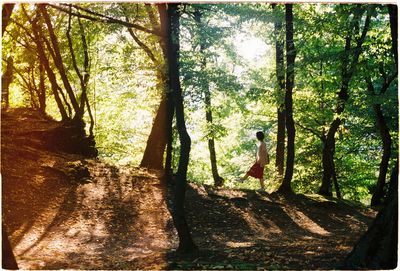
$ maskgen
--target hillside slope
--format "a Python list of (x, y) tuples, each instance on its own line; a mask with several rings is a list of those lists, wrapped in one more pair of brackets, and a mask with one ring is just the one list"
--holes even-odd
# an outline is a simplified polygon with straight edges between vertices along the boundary
[(194, 239), (200, 250), (199, 254), (181, 258), (173, 252), (178, 242), (168, 207), (170, 190), (161, 178), (162, 172), (148, 170), (141, 168), (117, 167), (106, 164), (96, 159), (86, 159), (82, 156), (49, 149), (42, 135), (44, 131), (57, 127), (58, 123), (41, 117), (28, 109), (14, 109), (2, 113), (1, 151), (2, 155), (2, 217), (20, 268), (27, 269), (252, 269), (260, 268), (277, 269), (332, 269), (343, 259), (372, 220), (374, 212), (358, 209), (332, 199), (299, 195), (289, 198), (246, 190), (215, 189), (206, 186), (188, 185), (186, 206), (188, 221), (192, 230)]

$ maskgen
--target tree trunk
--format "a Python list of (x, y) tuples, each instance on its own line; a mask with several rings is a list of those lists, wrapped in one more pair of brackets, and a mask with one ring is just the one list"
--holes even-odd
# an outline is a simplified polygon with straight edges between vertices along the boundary
[(54, 73), (46, 56), (41, 37), (41, 33), (36, 20), (29, 19), (32, 27), (32, 31), (37, 50), (37, 53), (39, 57), (39, 59), (41, 63), (44, 67), (48, 76), (49, 80), (51, 84), (52, 90), (55, 100), (63, 121), (68, 120), (69, 118), (61, 100), (59, 91), (60, 87), (58, 86), (56, 77)]
[(49, 32), (50, 40), (52, 44), (52, 49), (55, 54), (51, 54), (53, 58), (55, 64), (58, 70), (64, 86), (66, 91), (75, 113), (79, 120), (83, 119), (82, 118), (79, 113), (80, 112), (80, 108), (77, 101), (73, 90), (66, 73), (60, 51), (58, 40), (54, 32), (53, 26), (49, 16), (46, 9), (46, 4), (37, 4), (40, 12), (44, 18), (47, 28)]
[(371, 202), (371, 206), (375, 206), (381, 204), (384, 196), (384, 188), (386, 181), (386, 177), (388, 169), (391, 152), (391, 136), (382, 111), (380, 103), (373, 106), (375, 112), (376, 122), (379, 130), (383, 145), (383, 151), (381, 160), (380, 164), (378, 180), (377, 181), (377, 185), (372, 196)]
[[(335, 135), (342, 121), (340, 116), (344, 111), (346, 102), (349, 98), (349, 84), (352, 77), (355, 72), (359, 57), (362, 51), (362, 45), (364, 42), (369, 26), (372, 13), (372, 8), (367, 8), (367, 14), (362, 32), (360, 36), (356, 41), (356, 47), (351, 49), (351, 42), (354, 36), (348, 35), (346, 38), (345, 47), (342, 59), (342, 79), (341, 88), (338, 94), (338, 99), (335, 112), (337, 116), (332, 122), (325, 138), (322, 161), (323, 165), (323, 178), (318, 194), (326, 196), (332, 196), (331, 188), (332, 180), (335, 171), (333, 158), (334, 157)], [(353, 18), (351, 24), (352, 29), (359, 29), (359, 25), (362, 20), (363, 11), (361, 10), (362, 6), (357, 6), (358, 9)]]
[[(209, 82), (207, 78), (200, 78), (200, 81), (204, 81), (203, 84), (204, 90), (203, 88), (205, 98), (204, 98), (206, 114), (206, 119), (207, 125), (210, 129), (207, 130), (208, 145), (210, 156), (211, 169), (214, 182), (214, 185), (218, 187), (223, 185), (224, 179), (219, 175), (218, 170), (216, 154), (215, 147), (215, 143), (214, 132), (212, 127), (213, 121), (211, 99), (211, 94), (209, 88)], [(201, 14), (200, 10), (196, 7), (194, 14), (194, 19), (196, 23), (200, 36), (199, 43), (200, 46), (201, 68), (205, 69), (207, 64), (205, 54), (206, 47), (204, 43), (203, 37), (201, 36), (204, 30), (201, 19)]]
[(2, 97), (1, 95), (2, 101), (2, 106), (4, 103), (4, 108), (7, 109), (9, 108), (9, 87), (13, 79), (13, 74), (14, 64), (12, 56), (8, 57), (6, 63), (7, 61), (6, 69), (2, 77), (1, 85), (2, 87), (1, 92), (2, 90)]
[(283, 177), (284, 168), (285, 148), (285, 116), (286, 116), (284, 100), (285, 86), (285, 79), (284, 56), (284, 45), (282, 29), (281, 14), (278, 7), (274, 4), (272, 5), (274, 12), (275, 16), (274, 27), (275, 38), (276, 56), (276, 63), (277, 95), (278, 99), (277, 104), (277, 136), (276, 157), (275, 166), (277, 170), (278, 174), (281, 180)]
[(152, 128), (151, 132), (147, 141), (146, 147), (144, 153), (140, 166), (155, 169), (163, 169), (163, 157), (168, 138), (167, 133), (168, 114), (167, 109), (168, 106), (167, 101), (167, 97), (163, 96), (158, 109)]
[(398, 225), (398, 172), (399, 162), (397, 160), (393, 169), (390, 180), (389, 193), (384, 207), (378, 214), (365, 234), (360, 239), (351, 252), (344, 261), (344, 265), (340, 268), (353, 270), (356, 269), (396, 269), (397, 265)]
[(168, 4), (167, 8), (166, 25), (167, 40), (166, 44), (167, 52), (168, 74), (168, 84), (173, 94), (173, 99), (176, 115), (177, 129), (178, 129), (180, 144), (180, 153), (178, 169), (176, 176), (174, 201), (173, 220), (179, 236), (179, 243), (178, 252), (185, 253), (189, 253), (195, 251), (197, 248), (192, 239), (190, 231), (186, 220), (184, 206), (187, 179), (186, 181), (189, 158), (191, 140), (187, 132), (185, 123), (183, 102), (182, 93), (179, 77), (179, 17), (178, 4)]
[[(163, 53), (163, 61), (158, 61), (149, 48), (136, 37), (133, 31), (129, 31), (131, 35), (152, 61), (155, 67), (161, 67), (157, 72), (158, 86), (164, 90), (162, 96), (160, 103), (146, 146), (140, 166), (155, 169), (163, 169), (163, 163), (164, 153), (167, 145), (167, 150), (165, 160), (165, 169), (167, 174), (172, 173), (172, 125), (174, 113), (172, 98), (166, 83), (168, 81), (166, 73), (167, 69), (166, 64), (167, 53), (165, 39), (166, 41), (166, 29), (162, 29), (159, 43)], [(165, 25), (167, 16), (165, 8), (161, 8), (162, 5), (158, 5), (160, 20), (161, 25)], [(154, 16), (147, 6), (150, 19), (153, 25), (153, 29), (158, 29), (159, 27), (156, 23)]]
[(15, 5), (16, 4), (10, 3), (4, 3), (2, 7), (2, 35), (4, 35), (4, 31), (5, 31), (12, 13), (13, 9)]
[(4, 223), (2, 223), (2, 268), (8, 270), (17, 270), (19, 269), (13, 252), (12, 249)]
[(339, 127), (341, 120), (338, 118), (333, 121), (327, 134), (323, 141), (323, 151), (322, 155), (323, 173), (322, 182), (318, 194), (326, 196), (332, 196), (332, 180), (335, 171), (334, 166), (334, 158), (335, 140), (334, 136)]
[(340, 190), (339, 183), (338, 183), (336, 171), (334, 162), (334, 158), (332, 156), (331, 160), (332, 166), (332, 178), (333, 180), (336, 193), (336, 197), (339, 199), (342, 199), (342, 196)]
[(388, 10), (390, 19), (390, 23), (392, 42), (392, 49), (394, 56), (397, 69), (398, 67), (398, 39), (398, 9), (397, 5), (389, 4), (388, 6)]
[(42, 63), (39, 63), (39, 85), (38, 92), (39, 108), (39, 112), (44, 115), (46, 114), (46, 97), (45, 78), (45, 71)]
[[(210, 155), (210, 159), (212, 174), (214, 181), (214, 185), (218, 187), (223, 185), (224, 179), (219, 175), (218, 171), (216, 154), (215, 147), (215, 142), (214, 138), (213, 131), (210, 132), (212, 133), (208, 135), (208, 146)], [(205, 94), (206, 116), (206, 120), (209, 126), (212, 126), (213, 121), (212, 117), (211, 106), (211, 94), (208, 89), (208, 83), (207, 85), (207, 89), (205, 89)]]
[(288, 193), (292, 192), (291, 186), (291, 182), (293, 174), (294, 167), (295, 149), (295, 129), (293, 117), (293, 103), (292, 94), (294, 86), (294, 68), (296, 53), (294, 44), (293, 39), (293, 10), (292, 12), (293, 4), (286, 4), (286, 49), (287, 66), (286, 69), (286, 83), (285, 104), (286, 120), (287, 142), (287, 151), (286, 166), (285, 175), (282, 183), (278, 190), (279, 192), (284, 193)]

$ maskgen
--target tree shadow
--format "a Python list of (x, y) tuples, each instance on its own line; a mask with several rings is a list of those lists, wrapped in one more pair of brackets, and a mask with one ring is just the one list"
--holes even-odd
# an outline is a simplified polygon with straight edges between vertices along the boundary
[[(264, 255), (268, 260), (271, 253), (277, 254), (276, 258), (287, 257), (281, 261), (288, 261), (293, 256), (298, 265), (311, 259), (315, 262), (320, 262), (321, 266), (315, 268), (333, 268), (335, 259), (332, 258), (335, 246), (339, 247), (343, 241), (342, 237), (347, 236), (347, 243), (354, 241), (371, 220), (371, 218), (349, 206), (343, 206), (336, 204), (322, 204), (303, 195), (286, 196), (275, 194), (260, 193), (252, 190), (239, 190), (232, 195), (232, 190), (216, 189), (210, 189), (193, 186), (188, 189), (187, 198), (187, 215), (194, 239), (201, 249), (214, 251), (214, 255), (218, 254), (222, 258), (234, 260), (246, 258), (251, 261), (258, 261), (256, 255)], [(354, 228), (353, 222), (359, 223), (358, 228)], [(344, 250), (336, 253), (340, 257)]]

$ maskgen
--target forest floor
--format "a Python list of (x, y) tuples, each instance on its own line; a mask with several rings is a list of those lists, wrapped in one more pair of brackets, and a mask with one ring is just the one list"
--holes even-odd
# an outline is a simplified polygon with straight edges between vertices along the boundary
[(167, 203), (170, 199), (167, 186), (161, 179), (162, 172), (130, 167), (116, 167), (95, 159), (86, 159), (82, 156), (48, 150), (40, 136), (42, 132), (57, 126), (56, 122), (45, 119), (33, 112), (25, 109), (15, 109), (2, 112), (1, 127), (2, 220), (9, 237), (19, 268), (24, 269), (207, 269), (335, 269), (350, 251), (358, 239), (365, 231), (375, 215), (374, 211), (329, 198), (314, 196), (296, 195), (287, 197), (249, 190), (217, 189), (210, 187), (190, 184), (187, 191), (186, 204), (187, 217), (195, 243), (201, 248), (196, 255), (180, 256), (175, 253), (178, 241)]

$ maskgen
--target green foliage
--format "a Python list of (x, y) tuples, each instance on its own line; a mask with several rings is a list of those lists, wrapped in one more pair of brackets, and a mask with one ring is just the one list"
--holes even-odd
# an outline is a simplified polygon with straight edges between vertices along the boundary
[[(258, 180), (252, 179), (242, 184), (233, 181), (245, 173), (254, 161), (255, 143), (255, 131), (266, 131), (266, 140), (271, 163), (266, 170), (267, 191), (273, 192), (280, 184), (274, 168), (277, 126), (276, 120), (277, 106), (285, 98), (276, 91), (274, 21), (284, 19), (284, 6), (278, 3), (279, 17), (275, 19), (271, 3), (241, 4), (187, 4), (181, 6), (181, 29), (180, 68), (187, 125), (192, 141), (188, 177), (192, 182), (213, 184), (207, 139), (214, 137), (219, 171), (227, 187), (259, 188)], [(346, 34), (352, 33), (359, 37), (364, 18), (357, 30), (353, 19), (366, 14), (366, 9), (374, 8), (371, 24), (355, 73), (350, 83), (350, 97), (341, 116), (343, 121), (336, 136), (335, 163), (340, 187), (345, 198), (367, 203), (378, 175), (382, 146), (372, 105), (380, 104), (392, 136), (392, 158), (398, 157), (398, 83), (396, 77), (384, 93), (379, 92), (384, 83), (384, 76), (388, 77), (396, 72), (391, 46), (389, 20), (386, 8), (380, 5), (295, 4), (294, 9), (294, 36), (297, 53), (295, 66), (294, 117), (296, 124), (296, 151), (295, 170), (292, 185), (296, 193), (316, 193), (322, 180), (322, 136), (336, 116), (337, 94), (341, 86), (343, 54)], [(87, 20), (82, 18), (89, 49), (90, 62), (89, 99), (96, 122), (94, 135), (102, 158), (115, 163), (137, 166), (140, 162), (161, 96), (164, 92), (164, 61), (159, 36), (133, 28), (131, 33), (121, 24)], [(11, 22), (2, 38), (3, 70), (7, 56), (13, 56), (17, 73), (10, 87), (10, 106), (33, 106), (37, 98), (31, 96), (27, 82), (38, 83), (38, 59), (34, 43), (29, 33), (30, 25), (20, 5), (14, 10)], [(106, 16), (140, 25), (149, 30), (159, 30), (157, 6), (138, 3), (85, 3), (80, 6)], [(80, 89), (79, 80), (73, 69), (66, 33), (68, 26), (68, 14), (53, 8), (48, 8), (62, 52), (63, 61), (74, 89), (78, 94)], [(82, 69), (84, 60), (77, 17), (71, 17), (71, 35), (78, 66)], [(56, 118), (60, 118), (48, 79), (46, 79), (47, 101), (46, 112)], [(179, 142), (174, 130), (173, 164), (177, 167)], [(35, 16), (35, 4), (23, 4), (29, 16)], [(368, 76), (376, 89), (374, 95), (368, 91), (366, 80)], [(206, 108), (212, 110), (213, 123), (206, 122)], [(196, 21), (195, 12), (201, 13), (201, 21)], [(211, 107), (205, 104), (205, 97), (210, 97)], [(41, 29), (49, 35), (42, 21)], [(350, 45), (355, 48), (355, 38)], [(284, 39), (284, 31), (278, 37)], [(90, 121), (86, 111), (85, 120)]]

